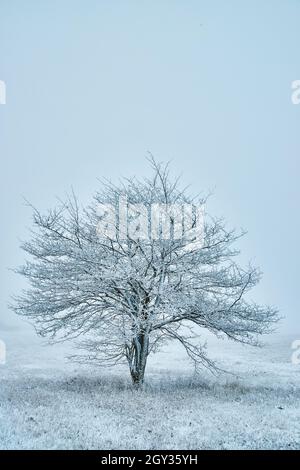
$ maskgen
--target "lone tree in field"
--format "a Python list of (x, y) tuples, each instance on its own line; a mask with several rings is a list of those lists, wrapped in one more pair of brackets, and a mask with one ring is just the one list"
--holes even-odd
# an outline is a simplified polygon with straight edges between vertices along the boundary
[(92, 204), (85, 209), (80, 209), (74, 194), (58, 207), (43, 215), (34, 208), (34, 226), (31, 241), (23, 243), (22, 247), (31, 257), (18, 271), (30, 281), (31, 288), (15, 300), (14, 311), (34, 321), (38, 334), (61, 340), (81, 337), (81, 347), (87, 352), (77, 358), (112, 365), (127, 361), (133, 383), (139, 385), (143, 383), (148, 355), (172, 340), (178, 340), (196, 366), (215, 367), (214, 363), (207, 357), (205, 348), (200, 344), (196, 334), (201, 328), (243, 343), (256, 344), (258, 335), (270, 331), (271, 324), (277, 320), (276, 310), (244, 300), (248, 291), (259, 282), (261, 272), (250, 266), (246, 269), (239, 268), (234, 259), (238, 252), (233, 246), (241, 234), (226, 230), (223, 221), (203, 215), (204, 201), (191, 198), (186, 191), (180, 189), (178, 181), (170, 177), (167, 165), (160, 165), (151, 158), (152, 178), (140, 181), (136, 179), (124, 179), (118, 186), (108, 182), (102, 182), (102, 189), (94, 196)]

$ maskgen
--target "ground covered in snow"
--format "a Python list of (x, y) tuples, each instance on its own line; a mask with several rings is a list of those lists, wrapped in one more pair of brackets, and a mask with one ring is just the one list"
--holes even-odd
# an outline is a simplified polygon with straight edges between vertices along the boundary
[(0, 365), (0, 449), (300, 449), (300, 366), (291, 363), (291, 344), (299, 335), (276, 335), (266, 339), (267, 343), (263, 349), (245, 347), (225, 341), (208, 338), (208, 345), (211, 357), (218, 360), (218, 365), (234, 373), (230, 375), (222, 374), (215, 377), (204, 371), (201, 376), (194, 376), (193, 371), (182, 350), (174, 346), (151, 359), (147, 371), (147, 380), (143, 391), (132, 390), (127, 370), (122, 368), (106, 370), (66, 362), (69, 346), (61, 345), (45, 348), (32, 332), (21, 333), (19, 329), (6, 327), (0, 323), (0, 338), (7, 343), (7, 360), (5, 365)]

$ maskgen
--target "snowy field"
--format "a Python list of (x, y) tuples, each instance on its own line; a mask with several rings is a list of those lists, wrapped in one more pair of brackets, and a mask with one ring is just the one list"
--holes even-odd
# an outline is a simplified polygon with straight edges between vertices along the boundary
[(24, 335), (19, 329), (6, 327), (0, 323), (0, 338), (7, 343), (7, 360), (5, 365), (0, 365), (0, 449), (233, 449), (300, 449), (300, 365), (291, 364), (291, 342), (300, 337), (300, 333), (290, 336), (276, 335), (266, 339), (267, 345), (262, 349), (245, 347), (225, 341), (208, 338), (208, 344), (211, 357), (218, 360), (220, 366), (231, 371), (234, 375), (222, 374), (216, 377), (205, 371), (201, 376), (195, 377), (193, 371), (182, 350), (175, 345), (167, 351), (153, 357), (148, 364), (145, 389), (139, 392), (131, 389), (127, 369), (120, 368), (108, 370), (69, 363), (66, 359), (71, 347), (65, 345), (45, 346), (29, 329)]

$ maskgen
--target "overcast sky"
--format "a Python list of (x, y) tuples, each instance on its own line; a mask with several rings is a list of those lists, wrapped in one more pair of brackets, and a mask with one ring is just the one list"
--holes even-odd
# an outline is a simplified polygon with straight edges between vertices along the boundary
[(24, 282), (7, 269), (22, 263), (24, 255), (19, 248), (19, 238), (27, 238), (31, 214), (22, 201), (23, 195), (41, 210), (51, 207), (72, 186), (84, 203), (97, 188), (99, 177), (117, 178), (123, 175), (147, 175), (146, 153), (149, 149), (159, 160), (172, 160), (174, 173), (183, 173), (183, 180), (197, 192), (213, 189), (215, 194), (209, 201), (208, 210), (227, 219), (230, 226), (246, 228), (249, 233), (241, 244), (243, 262), (249, 259), (260, 266), (264, 273), (263, 281), (252, 294), (253, 300), (278, 306), (285, 319), (280, 326), (283, 331), (300, 332), (299, 264), (299, 208), (300, 106), (291, 102), (291, 82), (300, 78), (300, 2), (296, 0), (219, 1), (165, 0), (137, 1), (99, 0), (0, 0), (0, 80), (6, 81), (7, 103), (0, 106), (1, 210), (0, 320), (7, 323), (16, 321), (6, 307), (11, 294), (20, 290)]

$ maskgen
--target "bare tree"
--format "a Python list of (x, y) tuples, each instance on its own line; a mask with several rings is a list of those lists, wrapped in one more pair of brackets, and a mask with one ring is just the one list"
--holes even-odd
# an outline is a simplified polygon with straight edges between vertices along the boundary
[[(205, 215), (201, 243), (196, 235), (197, 207), (203, 208), (205, 200), (190, 197), (186, 189), (181, 189), (178, 181), (170, 177), (167, 165), (158, 164), (151, 158), (152, 178), (140, 181), (135, 178), (122, 180), (118, 185), (105, 181), (89, 207), (80, 209), (74, 194), (45, 215), (33, 208), (34, 226), (31, 240), (21, 245), (30, 258), (18, 271), (30, 281), (31, 288), (15, 300), (13, 308), (16, 312), (34, 321), (38, 333), (55, 341), (80, 337), (85, 353), (81, 358), (103, 364), (113, 365), (127, 360), (133, 384), (139, 385), (143, 383), (148, 355), (170, 340), (179, 341), (196, 367), (203, 366), (215, 369), (215, 364), (207, 357), (205, 349), (193, 336), (200, 327), (243, 343), (256, 344), (258, 335), (269, 332), (271, 325), (278, 319), (276, 310), (246, 300), (248, 291), (259, 282), (261, 273), (251, 265), (244, 270), (235, 263), (235, 257), (239, 252), (232, 246), (243, 233), (227, 230), (223, 221)], [(153, 218), (153, 207), (163, 207), (163, 214)], [(125, 209), (120, 213), (120, 200), (125, 200)], [(178, 217), (186, 207), (189, 216)], [(167, 238), (165, 228), (171, 229)], [(122, 219), (127, 216), (127, 226)]]

